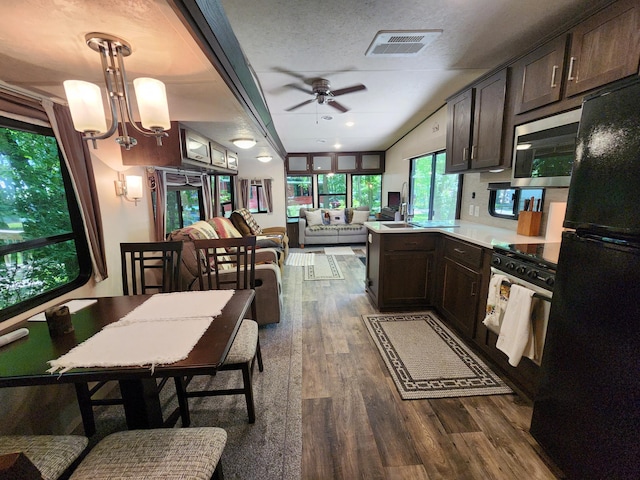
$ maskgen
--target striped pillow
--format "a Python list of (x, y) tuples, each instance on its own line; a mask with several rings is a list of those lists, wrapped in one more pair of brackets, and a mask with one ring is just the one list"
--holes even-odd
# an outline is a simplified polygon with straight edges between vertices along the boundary
[(252, 235), (260, 235), (263, 233), (261, 227), (257, 223), (255, 219), (248, 209), (244, 208), (239, 209), (234, 211), (242, 216), (250, 230)]

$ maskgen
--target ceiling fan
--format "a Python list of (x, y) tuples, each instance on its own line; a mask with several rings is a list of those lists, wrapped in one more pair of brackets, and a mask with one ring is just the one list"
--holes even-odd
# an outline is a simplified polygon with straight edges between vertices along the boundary
[(350, 110), (340, 103), (336, 101), (334, 97), (363, 90), (367, 90), (365, 86), (361, 84), (354, 85), (350, 87), (343, 88), (335, 90), (331, 90), (330, 84), (328, 80), (321, 78), (313, 79), (312, 86), (312, 90), (293, 84), (288, 86), (315, 96), (312, 98), (285, 110), (288, 111), (293, 111), (305, 105), (315, 102), (321, 105), (326, 104), (342, 112), (346, 112)]

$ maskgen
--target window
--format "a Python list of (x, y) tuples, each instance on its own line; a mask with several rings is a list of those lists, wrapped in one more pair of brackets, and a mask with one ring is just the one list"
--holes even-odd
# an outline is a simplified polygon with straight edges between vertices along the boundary
[(36, 126), (0, 117), (0, 321), (32, 308), (86, 283), (91, 273), (90, 257), (79, 210), (68, 172), (51, 129)]
[(182, 186), (167, 186), (167, 193), (166, 228), (168, 232), (188, 226), (200, 220), (204, 219), (203, 197), (201, 187), (187, 185)]
[(219, 211), (221, 216), (228, 217), (230, 216), (234, 208), (234, 184), (233, 177), (229, 175), (216, 175), (211, 177), (214, 179), (214, 199), (217, 198)]
[(382, 207), (381, 203), (382, 191), (382, 175), (351, 175), (351, 207), (369, 206), (371, 211), (379, 211)]
[(313, 197), (312, 176), (287, 176), (287, 217), (298, 217), (300, 208), (302, 207), (309, 208), (313, 207)]
[(525, 189), (516, 187), (511, 187), (508, 182), (501, 182), (499, 183), (490, 183), (488, 187), (490, 191), (489, 203), (488, 208), (491, 216), (502, 218), (517, 219), (520, 211), (525, 210), (525, 203), (527, 203), (528, 208), (534, 210), (541, 210), (544, 202), (544, 189), (530, 188)]
[(318, 188), (318, 200), (320, 208), (334, 209), (346, 207), (346, 189), (347, 185), (346, 178), (346, 174), (317, 174)]
[(458, 210), (460, 175), (444, 175), (446, 154), (443, 150), (411, 160), (411, 178), (409, 207), (415, 221), (440, 220), (451, 220), (456, 218)]
[(251, 213), (266, 213), (268, 212), (266, 200), (265, 198), (262, 184), (251, 184), (249, 192), (249, 204), (248, 208)]

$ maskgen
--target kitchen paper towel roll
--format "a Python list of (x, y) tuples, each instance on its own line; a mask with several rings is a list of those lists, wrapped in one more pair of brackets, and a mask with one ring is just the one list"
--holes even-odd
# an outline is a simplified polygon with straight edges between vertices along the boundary
[(26, 328), (21, 328), (11, 332), (0, 336), (0, 347), (1, 347), (26, 336), (29, 334), (29, 330)]

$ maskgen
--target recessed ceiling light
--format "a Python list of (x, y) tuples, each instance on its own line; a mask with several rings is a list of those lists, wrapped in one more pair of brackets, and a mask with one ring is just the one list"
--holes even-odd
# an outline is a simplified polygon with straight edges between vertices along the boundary
[(247, 149), (251, 148), (256, 145), (256, 141), (254, 139), (246, 138), (237, 138), (239, 139), (234, 139), (233, 138), (232, 143), (238, 147), (238, 148)]
[(338, 149), (342, 147), (342, 145), (338, 143), (336, 143), (335, 145), (334, 143), (334, 148)]
[(326, 140), (324, 139), (317, 139), (316, 142), (318, 143), (322, 143), (320, 144), (326, 143)]
[(264, 155), (262, 156), (255, 157), (261, 162), (266, 163), (271, 161), (272, 160), (272, 156)]
[(347, 121), (345, 125), (349, 127), (353, 126), (354, 124), (354, 122), (352, 121)]
[(321, 117), (324, 120), (329, 121), (333, 119), (333, 117), (329, 115), (325, 115)]

